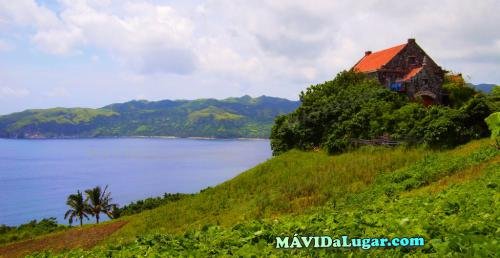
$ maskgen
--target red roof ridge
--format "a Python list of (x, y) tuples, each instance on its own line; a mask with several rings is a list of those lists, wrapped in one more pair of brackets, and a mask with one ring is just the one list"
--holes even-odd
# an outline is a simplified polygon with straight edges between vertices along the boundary
[(357, 63), (354, 65), (353, 70), (360, 72), (368, 72), (375, 71), (379, 69), (386, 64), (396, 56), (400, 51), (406, 47), (407, 43), (399, 45), (389, 48), (385, 49), (372, 53), (367, 51), (364, 57)]

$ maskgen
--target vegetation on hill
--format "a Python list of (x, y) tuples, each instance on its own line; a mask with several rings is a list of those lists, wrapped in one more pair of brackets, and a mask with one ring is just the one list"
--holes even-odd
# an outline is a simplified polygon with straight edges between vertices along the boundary
[[(71, 228), (71, 224), (75, 221), (79, 221), (80, 227), (84, 227), (83, 223), (84, 219), (89, 220), (89, 216), (95, 216), (93, 211), (89, 208), (88, 198), (86, 198), (82, 192), (77, 191), (77, 193), (69, 195), (67, 199), (67, 205), (70, 207), (65, 216), (69, 221), (70, 226), (58, 224), (56, 218), (41, 219), (40, 221), (34, 220), (28, 223), (17, 226), (0, 225), (0, 246), (13, 242), (29, 239), (33, 239), (39, 236), (45, 235), (65, 229)], [(111, 209), (105, 212), (115, 219), (121, 216), (126, 216), (139, 213), (144, 211), (153, 209), (171, 202), (178, 201), (194, 194), (188, 194), (176, 193), (174, 194), (166, 193), (161, 197), (152, 197), (136, 201), (122, 207), (113, 204), (109, 205), (110, 199), (101, 201), (109, 204), (104, 206)], [(97, 192), (96, 188), (90, 189), (90, 192)]]
[(500, 112), (497, 112), (493, 113), (485, 119), (485, 120), (489, 127), (491, 132), (491, 138), (494, 139), (496, 144), (497, 148), (500, 148)]
[(486, 96), (487, 98), (487, 103), (491, 110), (498, 112), (500, 111), (500, 86), (495, 86), (490, 93)]
[(28, 223), (17, 226), (12, 226), (0, 225), (0, 245), (7, 243), (36, 237), (37, 236), (47, 234), (53, 232), (59, 231), (68, 227), (61, 225), (57, 224), (56, 218), (49, 218), (47, 219), (43, 219), (39, 221), (33, 220)]
[(189, 196), (192, 196), (192, 194), (175, 193), (175, 194), (166, 193), (161, 197), (153, 197), (147, 198), (143, 200), (139, 200), (131, 203), (113, 211), (115, 212), (114, 217), (117, 218), (121, 216), (125, 216), (139, 213), (144, 211), (153, 209), (165, 204), (181, 200)]
[[(494, 89), (487, 96), (477, 92), (462, 82), (448, 78), (444, 86), (449, 95), (450, 105), (425, 107), (417, 102), (410, 102), (405, 96), (384, 88), (376, 81), (354, 72), (341, 72), (334, 80), (312, 86), (300, 95), (301, 105), (295, 112), (277, 117), (271, 133), (271, 142), (274, 153), (279, 155), (215, 187), (206, 189), (197, 194), (154, 198), (125, 207), (116, 222), (122, 225), (100, 245), (90, 250), (70, 250), (60, 253), (48, 251), (32, 254), (36, 257), (56, 256), (65, 257), (164, 257), (253, 256), (257, 257), (280, 256), (300, 257), (335, 256), (379, 256), (430, 255), (436, 257), (493, 257), (499, 252), (498, 241), (500, 150), (493, 139), (473, 140), (490, 135), (489, 126), (495, 139), (498, 116), (492, 112), (498, 112), (498, 90)], [(419, 236), (425, 239), (424, 247), (406, 248), (341, 249), (329, 248), (307, 248), (288, 250), (276, 249), (276, 237), (325, 236), (335, 237), (406, 237)], [(244, 110), (228, 109), (214, 104), (212, 100), (190, 101), (184, 117), (192, 129), (203, 123), (206, 133), (221, 124), (238, 124), (249, 117)], [(135, 102), (128, 105), (121, 104), (106, 107), (109, 111), (129, 115), (128, 122), (133, 123), (146, 120), (155, 123), (145, 110), (151, 110), (151, 102)], [(352, 150), (351, 139), (371, 139), (384, 136), (406, 143), (394, 148), (368, 146)], [(227, 105), (239, 105), (241, 99), (224, 99)], [(255, 104), (260, 100), (247, 98), (246, 102)], [(119, 131), (126, 127), (116, 123), (114, 128)], [(152, 105), (176, 105), (169, 101)], [(150, 132), (147, 126), (140, 131)]]
[(278, 117), (271, 133), (271, 143), (274, 154), (279, 154), (294, 148), (306, 150), (322, 148), (331, 153), (338, 153), (346, 150), (351, 147), (353, 139), (373, 139), (387, 135), (394, 140), (403, 142), (407, 144), (422, 144), (436, 148), (448, 148), (487, 136), (489, 132), (484, 120), (491, 113), (496, 104), (489, 98), (469, 87), (462, 81), (446, 80), (444, 88), (450, 95), (450, 106), (444, 106), (434, 105), (429, 108), (418, 102), (410, 102), (405, 95), (394, 92), (382, 86), (375, 80), (369, 78), (362, 74), (351, 72), (341, 72), (331, 81), (309, 87), (306, 91), (300, 94), (301, 106), (295, 111), (289, 114)]
[(292, 112), (298, 106), (299, 102), (264, 96), (256, 98), (244, 96), (240, 98), (230, 98), (222, 100), (211, 99), (187, 100), (179, 100), (175, 101), (167, 100), (151, 102), (147, 101), (134, 101), (106, 106), (100, 109), (64, 108), (29, 110), (0, 117), (0, 137), (9, 138), (103, 137), (126, 136), (163, 136), (231, 138), (235, 137), (260, 138), (265, 138), (269, 137), (274, 118), (278, 115)]
[[(493, 146), (491, 140), (485, 139), (467, 144), (451, 150), (441, 151), (400, 147), (392, 149), (383, 147), (365, 147), (345, 154), (330, 156), (323, 152), (289, 151), (258, 166), (225, 183), (192, 196), (135, 215), (123, 217), (128, 223), (108, 239), (105, 244), (90, 250), (71, 250), (60, 254), (43, 252), (33, 255), (41, 257), (49, 254), (63, 257), (102, 256), (205, 256), (290, 256), (294, 257), (344, 255), (352, 253), (356, 256), (376, 255), (393, 256), (430, 254), (436, 257), (452, 256), (479, 257), (493, 257), (498, 251), (497, 239), (500, 172), (500, 151)], [(290, 250), (276, 249), (276, 236), (292, 236), (306, 236), (393, 237), (421, 236), (425, 238), (425, 247), (405, 248), (340, 249), (308, 248)]]

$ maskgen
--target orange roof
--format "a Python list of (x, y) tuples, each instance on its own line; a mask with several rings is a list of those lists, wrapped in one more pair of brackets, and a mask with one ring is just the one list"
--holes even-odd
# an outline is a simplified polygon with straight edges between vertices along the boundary
[(379, 69), (386, 64), (400, 52), (407, 44), (403, 44), (394, 47), (379, 51), (366, 55), (353, 67), (354, 70), (360, 72), (367, 72), (374, 71)]
[(422, 69), (422, 67), (418, 67), (413, 69), (407, 74), (405, 76), (403, 79), (403, 81), (406, 81), (410, 79), (420, 72)]

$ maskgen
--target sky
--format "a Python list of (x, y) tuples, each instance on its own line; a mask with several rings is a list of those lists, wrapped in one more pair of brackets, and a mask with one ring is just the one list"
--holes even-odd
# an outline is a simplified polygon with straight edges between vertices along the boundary
[(300, 92), (308, 87), (331, 79), (340, 71), (351, 68), (368, 50), (374, 51), (405, 43), (408, 38), (416, 38), (417, 43), (444, 69), (464, 74), (471, 83), (500, 83), (500, 1), (492, 0), (472, 1), (450, 0), (446, 1), (426, 0), (421, 1), (277, 0), (272, 1), (218, 0), (199, 1), (191, 0), (174, 1), (146, 0), (0, 0), (0, 115), (34, 108), (65, 107), (100, 107), (108, 104), (136, 99), (156, 100), (167, 99), (224, 98), (246, 95), (257, 96), (263, 95), (297, 99)]

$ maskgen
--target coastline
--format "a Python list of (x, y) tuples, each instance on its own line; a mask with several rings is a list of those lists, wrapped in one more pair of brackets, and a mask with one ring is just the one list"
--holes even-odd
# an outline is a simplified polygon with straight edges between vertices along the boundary
[[(18, 141), (0, 138), (0, 156), (4, 170), (2, 176), (4, 180), (0, 180), (0, 189), (10, 189), (20, 203), (28, 202), (34, 195), (42, 200), (28, 210), (12, 203), (12, 198), (0, 201), (0, 207), (14, 207), (0, 214), (0, 224), (15, 226), (25, 224), (34, 219), (40, 220), (44, 218), (56, 217), (59, 223), (64, 222), (63, 215), (66, 207), (65, 202), (68, 195), (84, 188), (109, 184), (117, 204), (126, 205), (132, 202), (169, 193), (196, 193), (203, 189), (217, 185), (257, 165), (271, 157), (270, 147), (267, 141), (238, 140), (233, 139), (221, 140), (180, 139), (163, 137), (154, 139), (147, 137), (135, 137), (138, 139), (130, 138), (89, 139), (35, 140)], [(22, 213), (22, 215), (11, 215), (14, 213)]]

